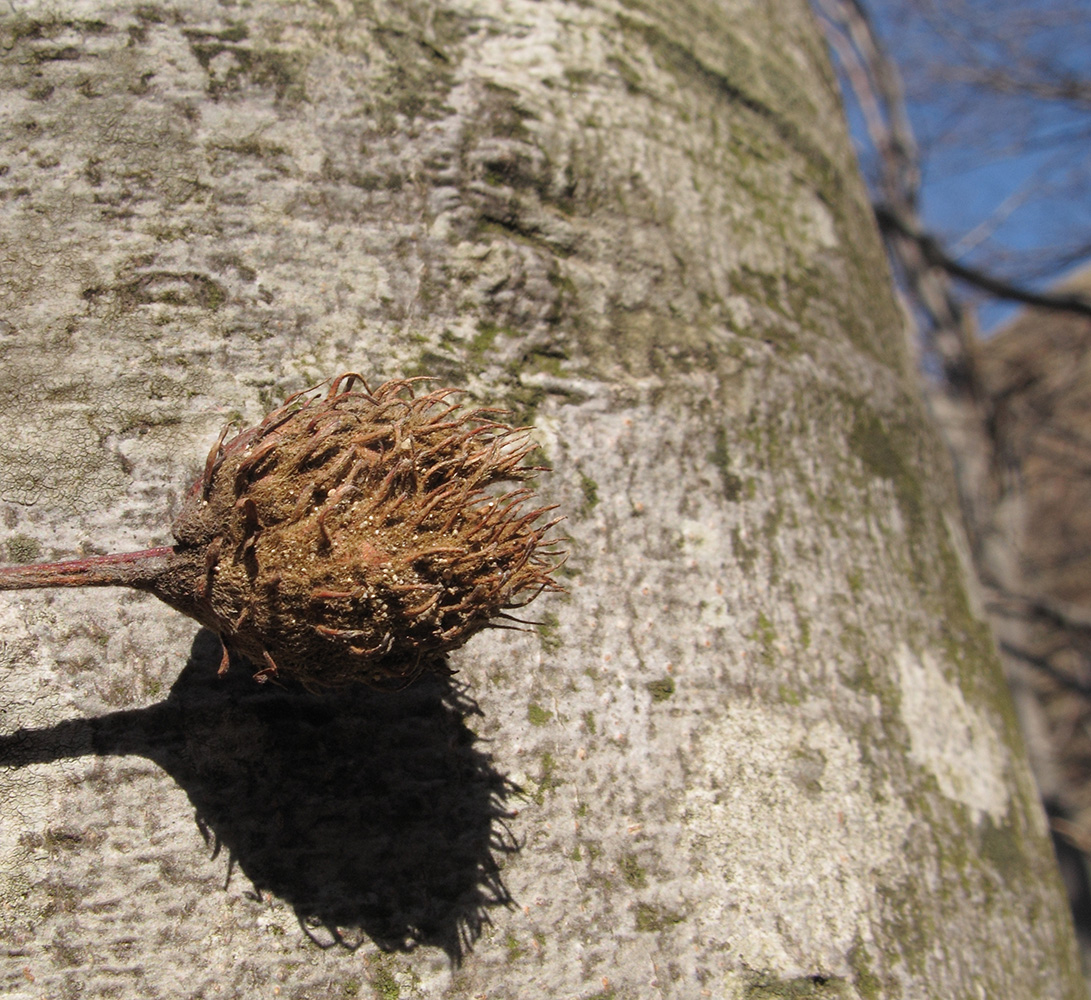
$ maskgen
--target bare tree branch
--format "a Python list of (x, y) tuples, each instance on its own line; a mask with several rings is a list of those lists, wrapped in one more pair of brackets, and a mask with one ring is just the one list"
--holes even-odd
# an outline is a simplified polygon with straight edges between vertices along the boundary
[(1001, 93), (1031, 97), (1037, 100), (1054, 101), (1075, 104), (1091, 110), (1091, 80), (1073, 75), (1056, 75), (1051, 79), (1013, 73), (1007, 70), (989, 66), (975, 67), (960, 67), (948, 69), (946, 74), (949, 79), (975, 87)]
[(1040, 292), (1021, 287), (996, 276), (961, 263), (950, 256), (935, 237), (921, 230), (901, 212), (887, 204), (876, 204), (873, 209), (883, 232), (893, 232), (916, 243), (927, 262), (941, 268), (953, 277), (972, 285), (998, 298), (1041, 308), (1064, 311), (1091, 318), (1091, 300), (1080, 294)]
[(1091, 686), (1084, 684), (1060, 671), (1046, 658), (1034, 655), (1028, 651), (1008, 642), (1002, 642), (998, 645), (1003, 652), (1031, 666), (1048, 677), (1061, 687), (1074, 692), (1085, 698), (1091, 698)]
[(1060, 627), (1066, 631), (1084, 633), (1091, 637), (1091, 613), (1082, 608), (1041, 596), (1005, 594), (989, 604), (989, 610), (995, 613), (1006, 615), (1015, 615), (1028, 619), (1035, 619)]

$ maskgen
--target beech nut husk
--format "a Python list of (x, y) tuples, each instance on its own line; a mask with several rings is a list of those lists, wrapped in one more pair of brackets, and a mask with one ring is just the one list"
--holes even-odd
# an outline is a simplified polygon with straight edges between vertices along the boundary
[(173, 526), (174, 547), (0, 570), (0, 590), (48, 586), (121, 585), (149, 591), (220, 635), (224, 648), (221, 671), (226, 670), (232, 650), (251, 662), (256, 679), (291, 678), (312, 689), (359, 682), (380, 686), (409, 682), (423, 670), (446, 670), (444, 656), (487, 626), (505, 627), (511, 612), (545, 591), (561, 589), (552, 575), (561, 561), (546, 533), (559, 519), (545, 520), (552, 507), (535, 506), (526, 482), (540, 469), (525, 464), (535, 446), (526, 431), (501, 422), (502, 411), (463, 408), (451, 398), (459, 392), (450, 388), (414, 393), (422, 379), (395, 380), (370, 389), (360, 374), (348, 373), (315, 390), (297, 393), (253, 427), (214, 445)]

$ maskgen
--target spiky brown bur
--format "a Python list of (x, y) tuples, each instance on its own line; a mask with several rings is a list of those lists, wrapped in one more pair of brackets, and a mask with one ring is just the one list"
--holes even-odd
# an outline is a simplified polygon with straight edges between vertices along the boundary
[(550, 508), (525, 509), (533, 494), (523, 486), (496, 497), (485, 490), (499, 481), (526, 481), (535, 470), (523, 464), (534, 446), (524, 431), (494, 420), (497, 411), (460, 409), (448, 388), (414, 397), (412, 380), (390, 381), (372, 391), (352, 372), (334, 379), (325, 398), (300, 393), (224, 446), (218, 442), (173, 528), (177, 541), (175, 570), (158, 576), (151, 587), (164, 600), (218, 632), (227, 649), (235, 649), (257, 665), (259, 679), (278, 673), (316, 687), (408, 677), (543, 590), (558, 589), (550, 575), (556, 560), (543, 538), (552, 523), (538, 524)]

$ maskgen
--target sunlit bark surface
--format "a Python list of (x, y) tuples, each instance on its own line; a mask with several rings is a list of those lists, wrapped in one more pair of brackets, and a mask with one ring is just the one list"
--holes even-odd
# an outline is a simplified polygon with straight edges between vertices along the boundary
[(375, 379), (430, 374), (535, 426), (544, 496), (567, 512), (566, 592), (534, 603), (530, 631), (482, 634), (453, 656), (455, 683), (321, 697), (252, 681), (242, 665), (219, 681), (217, 640), (151, 598), (111, 591), (5, 594), (0, 601), (0, 897), (2, 990), (9, 996), (564, 997), (1081, 997), (1068, 916), (1007, 695), (966, 576), (946, 465), (917, 403), (893, 298), (817, 33), (803, 2), (408, 2), (10, 5), (0, 21), (0, 484), (7, 560), (25, 562), (170, 543), (167, 526), (225, 422), (252, 423), (288, 393), (350, 368)]

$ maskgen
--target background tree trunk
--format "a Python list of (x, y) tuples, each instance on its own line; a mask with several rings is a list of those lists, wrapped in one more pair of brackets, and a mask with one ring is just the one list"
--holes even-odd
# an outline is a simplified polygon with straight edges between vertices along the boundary
[(396, 696), (354, 691), (326, 698), (255, 686), (243, 672), (217, 682), (215, 640), (151, 598), (105, 591), (3, 595), (0, 883), (7, 995), (506, 997), (1082, 997), (1068, 915), (994, 647), (968, 588), (946, 461), (920, 410), (882, 252), (859, 181), (819, 35), (804, 3), (413, 2), (61, 5), (19, 8), (2, 21), (0, 353), (5, 444), (0, 463), (8, 555), (15, 561), (163, 544), (180, 497), (227, 419), (253, 420), (287, 393), (348, 368), (384, 377), (433, 374), (534, 423), (550, 473), (541, 492), (568, 512), (568, 594), (538, 601), (535, 632), (482, 635), (453, 657), (459, 684), (427, 683)]

